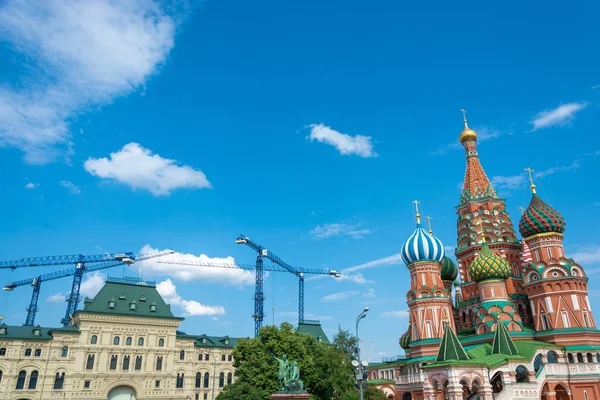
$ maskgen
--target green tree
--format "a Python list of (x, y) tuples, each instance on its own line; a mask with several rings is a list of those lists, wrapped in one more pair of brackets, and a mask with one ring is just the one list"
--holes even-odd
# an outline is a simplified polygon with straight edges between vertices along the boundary
[[(370, 386), (364, 390), (363, 394), (365, 400), (387, 400), (385, 394), (380, 390), (372, 386)], [(358, 392), (355, 391), (351, 393), (350, 392), (345, 395), (341, 400), (359, 400), (360, 396)]]
[(261, 390), (258, 389), (245, 382), (237, 382), (234, 384), (225, 386), (222, 393), (219, 394), (217, 398), (219, 400), (237, 400), (241, 399), (248, 400), (264, 400), (265, 397)]

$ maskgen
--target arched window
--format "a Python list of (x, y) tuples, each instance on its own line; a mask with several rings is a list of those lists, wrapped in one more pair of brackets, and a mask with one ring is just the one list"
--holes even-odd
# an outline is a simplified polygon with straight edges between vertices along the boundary
[(26, 372), (25, 370), (21, 370), (18, 374), (18, 377), (16, 385), (16, 390), (20, 390), (24, 389), (25, 382), (26, 378)]
[(129, 370), (130, 361), (130, 357), (129, 355), (125, 355), (123, 358), (123, 364), (122, 369), (125, 371)]
[(220, 388), (224, 387), (224, 382), (225, 376), (224, 372), (221, 372), (219, 378), (219, 386)]
[(181, 350), (180, 352), (179, 359), (181, 360), (185, 360), (185, 350)]
[(132, 345), (132, 339), (131, 337), (127, 337), (126, 340), (126, 345), (130, 345), (128, 346)]
[(3, 375), (3, 371), (1, 369), (0, 371), (0, 383), (1, 385)]
[(600, 353), (597, 353), (596, 356), (596, 362), (600, 363)]
[(38, 378), (38, 374), (39, 375), (37, 370), (35, 370), (30, 374), (30, 378), (28, 386), (28, 390), (35, 390), (37, 385)]
[(568, 359), (568, 363), (573, 364), (574, 362), (574, 358), (572, 353), (568, 353), (567, 357)]
[(231, 362), (232, 360), (232, 356), (230, 353), (228, 356), (228, 362)]
[(90, 343), (93, 344), (97, 344), (97, 335), (92, 335), (91, 338)]
[(159, 347), (164, 347), (164, 339), (162, 338), (160, 338), (158, 344)]
[(584, 363), (584, 361), (582, 353), (577, 353), (577, 362), (580, 363)]
[(120, 337), (119, 336), (115, 336), (113, 340), (113, 345), (119, 345), (120, 341)]
[(142, 337), (141, 336), (138, 340), (138, 346), (143, 346), (144, 344), (144, 338)]
[(209, 386), (209, 373), (207, 372), (205, 372), (203, 382), (203, 386), (204, 388), (208, 388)]
[(520, 365), (516, 367), (516, 382), (519, 383), (529, 383), (529, 372), (524, 366)]
[(587, 361), (588, 363), (592, 363), (594, 362), (593, 355), (591, 353), (587, 353)]
[(183, 388), (184, 386), (184, 375), (182, 372), (181, 374), (177, 374), (176, 384), (176, 388)]
[(195, 382), (195, 388), (200, 388), (201, 386), (201, 373), (199, 372), (196, 373)]
[(156, 370), (158, 371), (162, 370), (162, 365), (163, 357), (161, 356), (157, 356), (156, 366)]
[(95, 356), (91, 354), (89, 356), (88, 354), (86, 365), (86, 370), (92, 370), (94, 366)]
[(547, 359), (549, 364), (554, 363), (558, 363), (558, 360), (557, 353), (553, 351), (549, 351), (547, 354)]
[(110, 366), (110, 370), (116, 370), (117, 367), (118, 357), (117, 355), (111, 355)]
[(59, 390), (63, 389), (64, 385), (65, 373), (63, 372), (64, 373), (57, 372), (55, 376), (54, 384), (53, 389), (58, 390)]
[(68, 355), (68, 346), (64, 346), (63, 348), (62, 346), (61, 353), (61, 357), (66, 358)]
[(142, 364), (142, 356), (136, 356), (135, 366), (135, 370), (141, 370)]
[(534, 361), (533, 366), (534, 364), (534, 371), (537, 373), (540, 369), (542, 365), (542, 358), (541, 354), (539, 354), (535, 357)]
[(232, 374), (230, 371), (227, 375), (227, 385), (231, 385), (232, 383)]

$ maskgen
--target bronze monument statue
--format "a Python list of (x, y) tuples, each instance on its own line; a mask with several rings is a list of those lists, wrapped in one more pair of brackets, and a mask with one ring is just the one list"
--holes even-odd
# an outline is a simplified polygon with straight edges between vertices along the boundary
[(304, 392), (304, 387), (303, 383), (300, 379), (300, 370), (297, 362), (289, 362), (286, 355), (283, 355), (281, 359), (276, 357), (274, 354), (271, 354), (273, 359), (278, 362), (278, 379), (280, 383), (280, 392)]

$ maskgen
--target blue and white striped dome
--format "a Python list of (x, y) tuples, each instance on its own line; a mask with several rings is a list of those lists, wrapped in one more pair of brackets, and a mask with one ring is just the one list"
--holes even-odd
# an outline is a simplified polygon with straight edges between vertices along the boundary
[(401, 249), (401, 256), (404, 262), (408, 265), (418, 261), (431, 261), (442, 262), (445, 255), (444, 246), (440, 240), (423, 229), (420, 223), (417, 223), (417, 227), (412, 235), (406, 240)]

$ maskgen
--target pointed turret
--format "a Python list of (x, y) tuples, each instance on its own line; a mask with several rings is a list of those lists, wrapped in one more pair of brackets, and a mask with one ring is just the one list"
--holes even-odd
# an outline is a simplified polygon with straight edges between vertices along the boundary
[(494, 337), (492, 348), (492, 354), (518, 355), (519, 352), (510, 335), (506, 327), (503, 322), (499, 320), (497, 323), (497, 327), (495, 332)]
[(449, 323), (445, 323), (444, 335), (441, 342), (436, 359), (436, 362), (444, 361), (457, 360), (469, 360), (469, 357), (464, 349), (461, 344), (454, 331), (451, 328)]

